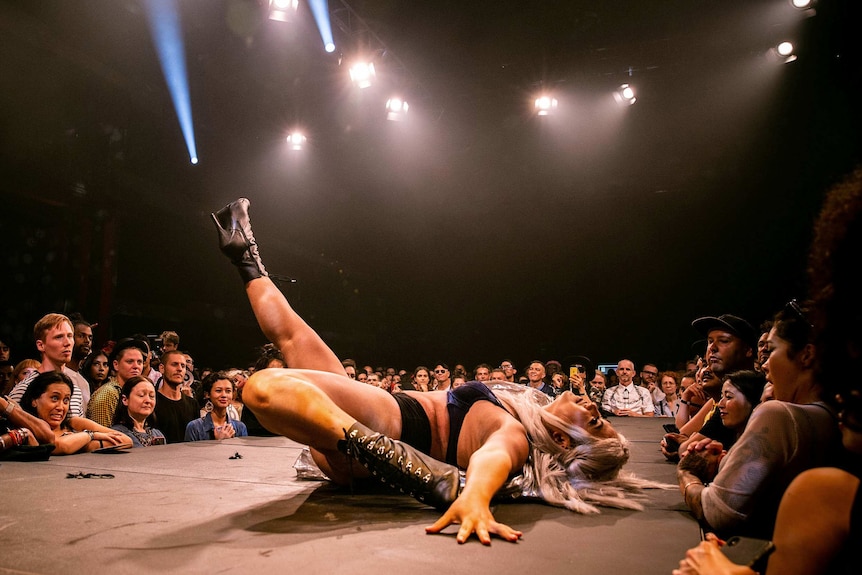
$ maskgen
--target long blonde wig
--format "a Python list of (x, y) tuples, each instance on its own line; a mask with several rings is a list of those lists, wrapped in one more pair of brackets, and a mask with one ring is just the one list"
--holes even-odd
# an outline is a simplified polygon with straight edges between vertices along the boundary
[[(581, 513), (598, 513), (597, 505), (618, 508), (643, 509), (641, 502), (645, 497), (643, 488), (667, 488), (676, 487), (643, 479), (621, 471), (629, 456), (628, 442), (622, 434), (614, 438), (596, 438), (580, 427), (571, 425), (544, 409), (552, 400), (545, 394), (526, 386), (494, 381), (489, 383), (489, 387), (505, 406), (512, 411), (525, 428), (530, 442), (530, 456), (520, 475), (510, 481), (501, 493), (508, 497), (528, 496), (540, 498), (547, 503)], [(550, 426), (564, 431), (573, 439), (569, 448), (560, 445), (551, 437)]]

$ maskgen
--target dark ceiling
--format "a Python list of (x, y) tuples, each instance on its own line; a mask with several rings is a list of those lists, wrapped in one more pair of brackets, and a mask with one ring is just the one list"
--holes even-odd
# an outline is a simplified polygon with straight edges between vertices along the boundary
[[(218, 255), (208, 213), (240, 195), (250, 197), (256, 233), (269, 270), (298, 281), (281, 287), (342, 356), (412, 368), (418, 363), (550, 359), (581, 353), (603, 362), (625, 357), (671, 365), (692, 354), (694, 316), (735, 312), (759, 323), (790, 297), (802, 294), (805, 248), (823, 190), (860, 160), (860, 115), (852, 89), (859, 84), (858, 8), (852, 0), (822, 1), (807, 14), (793, 9), (788, 0), (748, 1), (667, 0), (410, 2), (405, 0), (330, 2), (338, 52), (326, 54), (305, 1), (292, 25), (266, 19), (264, 3), (253, 0), (179, 0), (199, 164), (192, 167), (146, 22), (144, 3), (127, 0), (14, 0), (0, 2), (0, 173), (10, 208), (0, 221), (8, 235), (18, 313), (6, 311), (1, 331), (16, 333), (47, 310), (80, 311), (102, 325), (102, 339), (176, 327), (191, 351), (213, 366), (245, 361), (262, 342), (235, 274)], [(361, 92), (347, 84), (345, 65), (360, 47), (374, 55), (381, 85)], [(409, 122), (386, 122), (379, 105), (395, 87), (411, 101)], [(561, 104), (557, 116), (538, 119), (529, 107), (539, 89), (553, 90)], [(782, 66), (769, 57), (768, 46), (786, 37), (799, 43), (799, 60)], [(638, 103), (626, 109), (615, 105), (610, 92), (624, 81), (638, 88)], [(294, 125), (306, 129), (309, 147), (299, 153), (288, 150), (283, 138)], [(68, 272), (45, 280), (59, 253)], [(19, 263), (43, 259), (37, 278)], [(58, 245), (32, 238), (46, 232)]]

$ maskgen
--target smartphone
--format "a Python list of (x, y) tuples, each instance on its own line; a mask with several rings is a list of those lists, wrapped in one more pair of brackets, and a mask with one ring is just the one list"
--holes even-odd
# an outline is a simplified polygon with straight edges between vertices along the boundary
[(578, 364), (570, 367), (570, 372), (569, 370), (570, 377), (575, 377), (575, 375), (579, 373), (581, 374), (585, 374), (586, 372), (584, 366)]
[(670, 437), (665, 437), (666, 451), (671, 454), (679, 452), (679, 447), (680, 445), (678, 441)]
[(671, 423), (666, 423), (668, 424), (663, 424), (662, 426), (666, 433), (680, 433), (679, 430), (675, 424)]
[(721, 550), (726, 557), (736, 564), (755, 568), (755, 566), (763, 566), (767, 557), (774, 549), (774, 545), (771, 541), (767, 540), (746, 537), (734, 536), (728, 540)]

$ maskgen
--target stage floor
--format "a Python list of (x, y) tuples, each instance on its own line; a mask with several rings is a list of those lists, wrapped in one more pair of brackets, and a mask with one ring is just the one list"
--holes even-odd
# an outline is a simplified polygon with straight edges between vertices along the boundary
[[(438, 575), (448, 572), (474, 573), (595, 574), (669, 574), (688, 548), (699, 542), (699, 527), (687, 511), (678, 490), (649, 490), (645, 511), (602, 510), (601, 515), (582, 515), (536, 503), (501, 503), (494, 508), (495, 518), (524, 532), (522, 540), (515, 544), (495, 539), (489, 548), (474, 539), (461, 546), (454, 541), (454, 525), (442, 535), (425, 535), (423, 528), (437, 520), (438, 512), (406, 496), (391, 494), (381, 487), (354, 494), (325, 482), (297, 479), (293, 465), (303, 447), (287, 439), (255, 437), (150, 447), (117, 454), (86, 454), (56, 457), (44, 462), (0, 462), (0, 573), (227, 573), (378, 574)], [(665, 461), (658, 448), (664, 419), (617, 418), (612, 423), (632, 441), (632, 457), (625, 469), (647, 478), (675, 484), (675, 466)], [(66, 478), (78, 474), (112, 474), (114, 478)]]

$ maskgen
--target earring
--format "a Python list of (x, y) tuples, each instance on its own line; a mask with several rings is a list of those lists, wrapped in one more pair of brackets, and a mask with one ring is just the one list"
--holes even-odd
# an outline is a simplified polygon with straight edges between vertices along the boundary
[(207, 401), (204, 407), (204, 408), (207, 413), (211, 413), (213, 411), (213, 407), (214, 407), (212, 403), (208, 398)]

